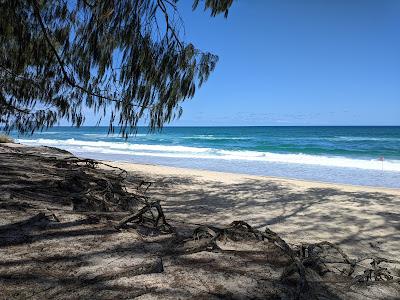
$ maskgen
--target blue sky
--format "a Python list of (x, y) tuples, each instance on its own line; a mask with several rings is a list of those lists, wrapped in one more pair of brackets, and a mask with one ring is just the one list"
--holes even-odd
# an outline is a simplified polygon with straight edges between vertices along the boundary
[[(222, 16), (212, 18), (201, 8), (193, 12), (191, 8), (193, 0), (180, 0), (178, 5), (185, 27), (185, 41), (193, 42), (197, 48), (217, 54), (219, 59), (216, 69), (202, 88), (197, 90), (195, 97), (185, 102), (183, 116), (169, 125), (175, 126), (196, 126), (329, 125), (400, 125), (400, 1), (394, 0), (237, 0), (233, 5), (227, 19)], [(95, 125), (94, 116), (88, 116), (86, 125)]]
[(221, 16), (212, 19), (202, 8), (192, 13), (190, 0), (181, 0), (179, 6), (185, 26), (185, 39), (192, 42), (199, 48), (219, 55), (219, 62), (215, 71), (204, 86), (196, 93), (195, 97), (185, 103), (183, 116), (171, 125), (396, 125), (400, 125), (400, 1), (368, 0), (351, 1), (347, 0), (324, 1), (320, 0), (239, 0), (234, 3), (226, 20)]

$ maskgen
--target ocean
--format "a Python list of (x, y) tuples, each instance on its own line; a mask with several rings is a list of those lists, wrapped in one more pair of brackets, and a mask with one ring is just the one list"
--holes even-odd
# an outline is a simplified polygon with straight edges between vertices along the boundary
[(107, 127), (83, 127), (78, 129), (69, 127), (55, 127), (43, 132), (38, 132), (31, 136), (14, 136), (18, 142), (29, 145), (44, 145), (62, 148), (80, 156), (90, 158), (153, 164), (249, 174), (261, 175), (359, 185), (400, 188), (400, 126), (386, 127), (284, 127), (267, 126), (263, 127), (165, 127), (161, 133), (148, 134), (147, 128), (139, 128), (138, 134), (130, 136), (128, 141), (116, 135), (107, 135)]

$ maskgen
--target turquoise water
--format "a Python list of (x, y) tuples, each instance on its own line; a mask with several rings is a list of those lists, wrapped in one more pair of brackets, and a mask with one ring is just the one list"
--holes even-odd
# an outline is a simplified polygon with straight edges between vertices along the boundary
[(149, 163), (243, 173), (354, 184), (393, 187), (400, 187), (400, 127), (166, 127), (161, 133), (147, 134), (146, 128), (140, 128), (138, 133), (125, 140), (115, 135), (107, 135), (107, 127), (84, 127), (79, 129), (67, 127), (57, 127), (44, 132), (40, 132), (28, 137), (17, 137), (19, 142), (31, 145), (47, 145), (62, 148), (81, 156), (144, 163)]

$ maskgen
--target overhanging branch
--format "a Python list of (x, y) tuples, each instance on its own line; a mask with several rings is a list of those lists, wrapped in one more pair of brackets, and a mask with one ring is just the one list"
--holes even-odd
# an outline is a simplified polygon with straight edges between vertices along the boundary
[(128, 106), (139, 107), (143, 109), (149, 108), (149, 107), (131, 103), (132, 102), (126, 103), (124, 101), (113, 98), (99, 94), (95, 93), (76, 83), (74, 79), (70, 77), (67, 71), (66, 72), (65, 64), (52, 43), (48, 34), (46, 27), (40, 14), (39, 4), (38, 4), (37, 0), (31, 0), (33, 7), (35, 16), (39, 23), (42, 31), (46, 40), (52, 51), (60, 67), (63, 74), (65, 80), (71, 87), (79, 89), (88, 95), (96, 97), (105, 100), (124, 104)]

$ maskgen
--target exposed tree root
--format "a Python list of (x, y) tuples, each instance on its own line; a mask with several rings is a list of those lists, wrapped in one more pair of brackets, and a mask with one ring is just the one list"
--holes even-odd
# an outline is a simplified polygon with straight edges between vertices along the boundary
[[(282, 251), (286, 256), (290, 258), (291, 263), (283, 270), (281, 277), (282, 282), (284, 282), (297, 273), (297, 291), (296, 298), (303, 299), (307, 299), (314, 298), (313, 293), (316, 275), (320, 282), (323, 276), (328, 273), (337, 273), (342, 276), (343, 280), (351, 284), (355, 284), (363, 282), (372, 282), (393, 281), (394, 278), (388, 268), (382, 267), (380, 263), (390, 263), (400, 265), (400, 261), (385, 259), (386, 258), (371, 257), (355, 260), (351, 260), (340, 247), (332, 243), (325, 241), (313, 244), (306, 244), (290, 247), (279, 235), (267, 228), (264, 232), (254, 229), (247, 223), (243, 221), (235, 221), (225, 228), (220, 228), (213, 226), (200, 226), (194, 230), (192, 238), (183, 240), (176, 250), (181, 253), (194, 253), (202, 251), (225, 251), (220, 247), (219, 243), (227, 240), (234, 241), (247, 241), (251, 240), (262, 241), (266, 241), (273, 244)], [(360, 265), (361, 261), (371, 260), (371, 268), (366, 268)], [(331, 265), (342, 264), (346, 267), (339, 271)], [(356, 267), (362, 270), (362, 274), (355, 274)], [(333, 252), (334, 259), (327, 257), (328, 252)], [(308, 280), (310, 272), (313, 274), (312, 281)], [(400, 284), (399, 279), (395, 281)]]
[[(141, 180), (128, 190), (128, 173), (124, 170), (105, 163), (89, 159), (80, 159), (66, 152), (51, 148), (43, 148), (49, 155), (38, 155), (29, 151), (29, 147), (9, 150), (0, 156), (0, 199), (9, 200), (16, 196), (23, 200), (35, 196), (45, 195), (46, 199), (72, 205), (73, 211), (99, 217), (109, 215), (118, 220), (115, 229), (123, 229), (130, 225), (154, 229), (161, 233), (174, 233), (174, 229), (167, 221), (160, 203), (149, 200), (146, 194), (152, 183)], [(393, 264), (400, 265), (399, 261), (376, 257), (367, 257), (353, 260), (338, 246), (327, 241), (312, 244), (290, 245), (276, 233), (267, 228), (263, 231), (255, 229), (244, 221), (236, 221), (224, 228), (209, 225), (196, 228), (190, 238), (180, 239), (177, 234), (171, 248), (163, 252), (178, 255), (187, 255), (203, 251), (224, 252), (223, 243), (227, 241), (235, 243), (263, 243), (272, 246), (277, 256), (284, 256), (288, 262), (283, 269), (280, 279), (283, 285), (295, 284), (295, 298), (310, 299), (315, 298), (316, 283), (323, 281), (328, 274), (334, 274), (350, 285), (377, 282), (399, 282), (399, 278), (393, 275), (389, 266)], [(24, 226), (35, 226), (44, 220), (60, 221), (51, 210), (50, 215), (40, 213), (26, 220), (11, 224), (11, 227), (3, 226), (3, 231)], [(145, 266), (142, 273), (163, 271), (162, 258), (157, 263)], [(369, 266), (362, 265), (369, 262)]]
[(140, 189), (145, 183), (141, 182), (135, 192), (127, 190), (125, 181), (127, 177), (127, 171), (108, 164), (90, 159), (81, 159), (73, 156), (67, 152), (45, 147), (44, 150), (50, 155), (39, 155), (30, 152), (30, 147), (22, 147), (13, 149), (1, 155), (0, 160), (1, 167), (0, 174), (0, 184), (3, 192), (17, 193), (22, 197), (28, 197), (30, 193), (41, 194), (60, 199), (67, 203), (73, 203), (73, 210), (84, 211), (137, 211), (140, 206), (146, 205), (146, 199)]
[(44, 213), (39, 213), (25, 220), (20, 221), (6, 226), (1, 227), (1, 231), (5, 231), (9, 229), (7, 228), (13, 228), (17, 227), (30, 226), (34, 225), (38, 222), (48, 218)]
[(117, 229), (123, 228), (129, 223), (142, 224), (140, 225), (148, 226), (159, 229), (160, 231), (165, 233), (169, 233), (173, 232), (172, 226), (167, 222), (161, 206), (159, 202), (154, 202), (152, 203), (148, 203), (135, 214), (129, 216), (121, 220), (116, 226)]

